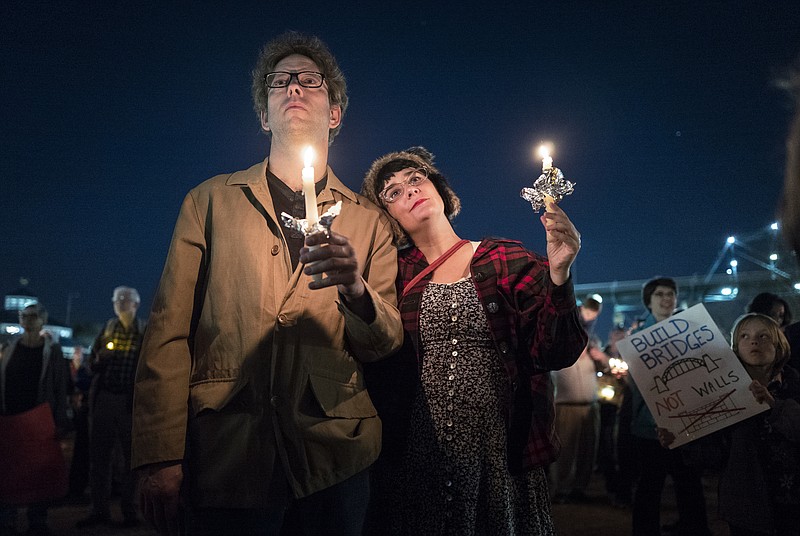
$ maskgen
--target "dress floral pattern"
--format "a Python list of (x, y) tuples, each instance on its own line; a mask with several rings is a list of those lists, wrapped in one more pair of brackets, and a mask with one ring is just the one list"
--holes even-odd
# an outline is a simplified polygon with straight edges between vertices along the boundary
[(486, 534), (543, 535), (554, 534), (544, 470), (540, 467), (518, 476), (509, 474), (506, 457), (506, 429), (503, 416), (507, 378), (502, 363), (493, 345), (487, 321), (471, 279), (447, 284), (430, 283), (423, 294), (420, 321), (421, 344), (424, 349), (420, 390), (413, 405), (409, 446), (402, 471), (408, 518), (403, 520), (404, 534)]

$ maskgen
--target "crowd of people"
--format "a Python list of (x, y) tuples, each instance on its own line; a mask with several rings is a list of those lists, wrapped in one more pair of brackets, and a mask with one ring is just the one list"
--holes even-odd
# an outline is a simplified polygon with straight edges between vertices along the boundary
[[(107, 322), (91, 346), (91, 352), (84, 357), (83, 347), (77, 346), (71, 360), (65, 359), (58, 341), (44, 327), (48, 317), (45, 306), (38, 302), (27, 305), (19, 311), (21, 334), (4, 343), (0, 365), (0, 447), (0, 465), (6, 484), (0, 492), (0, 535), (16, 534), (18, 506), (27, 508), (27, 533), (35, 535), (50, 534), (47, 519), (48, 506), (65, 500), (82, 503), (89, 488), (91, 509), (75, 526), (80, 530), (97, 525), (135, 527), (141, 522), (137, 513), (135, 494), (135, 479), (130, 464), (131, 432), (133, 386), (145, 325), (136, 315), (140, 301), (137, 289), (121, 286), (114, 289), (112, 299), (115, 316)], [(112, 484), (117, 484), (121, 497), (122, 522), (112, 522), (110, 507)], [(73, 441), (68, 468), (63, 454), (68, 437)]]
[[(328, 149), (340, 129), (348, 104), (345, 79), (333, 55), (318, 38), (289, 31), (266, 44), (253, 71), (252, 94), (260, 125), (270, 140), (269, 158), (245, 170), (213, 177), (190, 191), (184, 198), (146, 329), (136, 315), (140, 300), (137, 290), (118, 286), (112, 297), (115, 315), (98, 334), (84, 365), (68, 368), (56, 341), (42, 330), (47, 311), (38, 303), (19, 312), (23, 333), (4, 347), (0, 367), (3, 430), (42, 430), (43, 443), (52, 446), (74, 430), (73, 474), (55, 470), (41, 476), (29, 493), (19, 492), (30, 471), (0, 494), (1, 534), (14, 534), (15, 508), (27, 505), (29, 534), (47, 534), (47, 501), (91, 488), (91, 506), (76, 527), (138, 526), (141, 516), (163, 534), (221, 535), (234, 534), (555, 534), (550, 505), (589, 502), (588, 482), (598, 470), (614, 503), (632, 508), (632, 535), (710, 535), (701, 479), (703, 471), (656, 421), (616, 350), (620, 338), (669, 319), (677, 310), (678, 286), (671, 278), (657, 277), (642, 289), (643, 318), (634, 326), (617, 326), (604, 345), (594, 326), (603, 305), (601, 296), (575, 297), (571, 271), (582, 239), (567, 213), (550, 197), (531, 232), (544, 232), (547, 251), (537, 255), (513, 239), (463, 239), (452, 224), (462, 204), (429, 150), (417, 146), (380, 156), (366, 173), (360, 194), (346, 187), (327, 164)], [(794, 331), (789, 304), (774, 295), (757, 296), (733, 330), (732, 347), (753, 379), (752, 394), (770, 410), (710, 436), (721, 444), (721, 515), (734, 534), (793, 534), (800, 516), (800, 400), (795, 369), (798, 341), (785, 338)], [(668, 474), (674, 480), (679, 517), (676, 526), (661, 526), (662, 491)], [(117, 466), (122, 521), (111, 521), (110, 496)], [(790, 150), (786, 192), (798, 188), (797, 153)], [(338, 214), (331, 226), (318, 226), (309, 219), (333, 210)], [(316, 154), (313, 169), (298, 158), (310, 146)], [(35, 411), (37, 427), (13, 427)], [(794, 204), (786, 202), (787, 223), (796, 225)], [(743, 515), (748, 500), (756, 501), (759, 515)], [(307, 224), (283, 227), (287, 219)]]

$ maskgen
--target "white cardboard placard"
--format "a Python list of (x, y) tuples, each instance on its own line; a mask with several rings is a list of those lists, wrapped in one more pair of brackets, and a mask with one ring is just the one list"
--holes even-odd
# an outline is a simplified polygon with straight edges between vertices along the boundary
[(650, 327), (629, 336), (618, 343), (618, 349), (628, 365), (631, 374), (658, 426), (669, 429), (677, 438), (670, 448), (679, 446), (767, 410), (769, 405), (757, 403), (748, 388), (752, 380), (703, 305), (698, 304)]

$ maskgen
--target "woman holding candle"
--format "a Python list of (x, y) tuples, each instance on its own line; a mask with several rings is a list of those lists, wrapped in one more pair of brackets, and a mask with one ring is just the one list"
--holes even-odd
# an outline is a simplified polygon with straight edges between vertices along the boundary
[[(549, 371), (573, 365), (588, 341), (579, 319), (569, 270), (580, 248), (580, 235), (565, 213), (552, 202), (540, 219), (547, 235), (547, 259), (524, 249), (519, 242), (499, 239), (461, 240), (449, 222), (460, 210), (460, 201), (433, 163), (433, 155), (423, 148), (414, 148), (378, 158), (367, 174), (361, 192), (390, 215), (396, 245), (400, 247), (397, 285), (408, 350), (397, 358), (411, 360), (419, 376), (414, 394), (399, 392), (396, 384), (367, 383), (376, 400), (408, 396), (410, 414), (397, 420), (409, 423), (407, 445), (384, 445), (384, 452), (395, 457), (381, 460), (374, 469), (370, 527), (375, 533), (496, 534), (553, 534), (544, 466), (554, 460), (558, 449), (553, 426), (554, 411)], [(385, 437), (397, 438), (390, 419), (385, 419)]]

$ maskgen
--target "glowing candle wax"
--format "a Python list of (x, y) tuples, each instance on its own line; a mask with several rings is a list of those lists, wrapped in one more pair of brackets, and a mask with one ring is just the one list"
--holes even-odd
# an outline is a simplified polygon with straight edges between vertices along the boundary
[(544, 172), (548, 171), (552, 168), (553, 160), (550, 154), (549, 149), (546, 145), (542, 145), (539, 149), (540, 156), (542, 156), (542, 171)]
[[(550, 154), (549, 148), (546, 144), (542, 144), (539, 149), (540, 156), (542, 156), (542, 169), (543, 173), (547, 173), (552, 169), (553, 165), (553, 160)], [(553, 212), (549, 205), (549, 204), (554, 202), (553, 197), (548, 194), (544, 194), (545, 206), (545, 210), (548, 212)]]
[(318, 222), (319, 218), (317, 210), (314, 174), (314, 168), (312, 165), (314, 154), (313, 150), (309, 145), (304, 152), (304, 165), (301, 176), (305, 205), (306, 219), (310, 228)]

